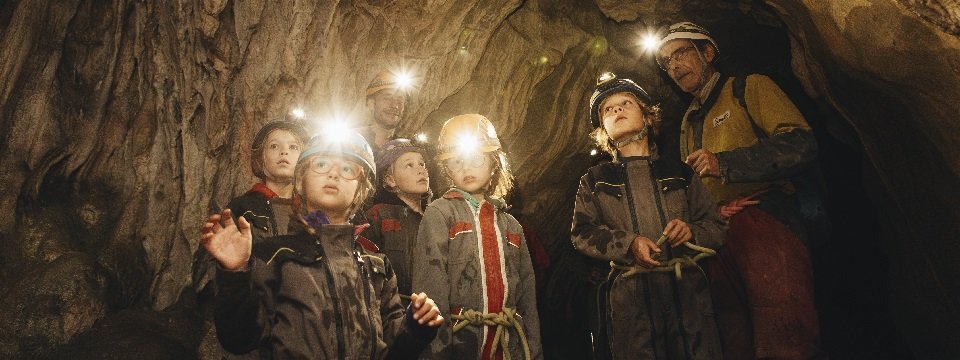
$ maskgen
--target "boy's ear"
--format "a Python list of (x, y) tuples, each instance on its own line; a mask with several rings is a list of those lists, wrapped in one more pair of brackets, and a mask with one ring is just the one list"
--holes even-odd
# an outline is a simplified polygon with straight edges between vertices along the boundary
[(383, 178), (384, 184), (389, 188), (393, 188), (397, 186), (397, 183), (394, 178), (391, 174), (385, 174)]
[(375, 106), (375, 101), (373, 97), (368, 97), (366, 100), (366, 107), (371, 110), (373, 110)]

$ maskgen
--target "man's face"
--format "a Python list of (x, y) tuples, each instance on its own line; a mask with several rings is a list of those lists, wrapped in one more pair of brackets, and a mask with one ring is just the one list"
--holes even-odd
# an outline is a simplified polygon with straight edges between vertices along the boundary
[[(703, 74), (712, 75), (713, 69), (708, 64), (704, 64), (698, 56), (697, 51), (692, 42), (686, 39), (675, 39), (664, 44), (657, 53), (658, 64), (664, 67), (666, 72), (684, 92), (697, 95), (705, 84), (708, 77)], [(703, 50), (703, 56), (708, 63), (712, 62), (716, 54), (712, 46), (706, 46)]]
[(393, 129), (397, 127), (403, 114), (405, 99), (405, 94), (394, 89), (385, 89), (378, 92), (367, 100), (367, 107), (372, 112), (374, 121), (382, 127), (388, 129)]

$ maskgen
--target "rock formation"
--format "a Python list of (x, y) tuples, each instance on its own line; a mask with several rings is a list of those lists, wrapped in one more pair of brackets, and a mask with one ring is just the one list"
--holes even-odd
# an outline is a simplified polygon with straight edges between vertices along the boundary
[[(234, 0), (172, 1), (9, 1), (0, 4), (0, 172), (2, 182), (0, 229), (0, 358), (112, 353), (173, 359), (213, 351), (198, 338), (208, 330), (194, 308), (191, 268), (202, 219), (251, 186), (247, 147), (259, 126), (301, 106), (311, 119), (363, 118), (362, 90), (375, 72), (385, 68), (405, 68), (415, 74), (419, 87), (409, 100), (401, 135), (423, 131), (435, 137), (443, 120), (460, 113), (484, 113), (495, 123), (509, 154), (526, 201), (523, 212), (541, 234), (554, 259), (553, 284), (547, 305), (564, 312), (567, 294), (582, 292), (586, 264), (570, 250), (568, 235), (575, 182), (591, 163), (586, 103), (598, 73), (608, 70), (635, 79), (662, 100), (668, 129), (675, 126), (687, 98), (683, 98), (638, 44), (641, 35), (680, 20), (693, 20), (714, 31), (729, 66), (773, 75), (814, 119), (827, 175), (839, 232), (820, 256), (818, 279), (842, 287), (821, 269), (844, 270), (884, 297), (873, 302), (878, 318), (892, 319), (892, 335), (918, 358), (960, 358), (960, 261), (956, 238), (960, 223), (960, 19), (960, 5), (948, 0), (764, 1), (571, 0), (427, 1), (375, 0), (362, 2)], [(544, 334), (548, 356), (584, 349), (575, 332)], [(852, 302), (829, 286), (818, 295), (833, 305)], [(559, 316), (543, 321), (576, 329), (576, 320)], [(872, 220), (847, 223), (845, 209)], [(863, 196), (850, 205), (849, 189)], [(845, 347), (825, 339), (828, 349)], [(845, 337), (841, 329), (824, 334)]]

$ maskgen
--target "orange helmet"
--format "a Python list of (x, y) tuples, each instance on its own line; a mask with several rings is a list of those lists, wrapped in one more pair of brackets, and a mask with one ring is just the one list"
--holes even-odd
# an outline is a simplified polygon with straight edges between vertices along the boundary
[(409, 81), (409, 79), (404, 79), (402, 74), (396, 74), (390, 71), (383, 70), (375, 75), (375, 76), (366, 89), (366, 96), (369, 97), (375, 94), (379, 91), (387, 89), (402, 90), (409, 85), (403, 83)]
[(442, 161), (454, 157), (457, 153), (474, 152), (479, 152), (483, 153), (495, 151), (502, 148), (494, 126), (486, 117), (478, 114), (465, 114), (455, 116), (446, 121), (440, 132), (438, 145), (439, 151), (438, 160)]

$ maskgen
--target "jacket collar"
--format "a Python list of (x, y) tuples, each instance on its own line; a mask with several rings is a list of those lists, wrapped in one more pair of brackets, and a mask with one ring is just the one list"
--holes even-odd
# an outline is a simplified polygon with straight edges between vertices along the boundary
[(249, 195), (254, 194), (259, 194), (268, 199), (272, 199), (278, 196), (276, 193), (269, 188), (262, 182), (257, 182), (259, 183), (254, 184), (252, 188), (245, 194)]
[[(260, 195), (269, 200), (279, 197), (280, 196), (270, 189), (262, 182), (258, 182), (244, 195), (252, 195), (256, 194)], [(292, 207), (295, 212), (299, 211), (301, 205), (301, 201), (299, 196), (294, 191), (292, 198)]]
[[(464, 199), (467, 203), (471, 205), (472, 209), (477, 210), (480, 206), (480, 202), (474, 197), (469, 193), (455, 187), (451, 187), (443, 196), (443, 198), (448, 199), (452, 199), (459, 198)], [(496, 208), (494, 209), (500, 210), (504, 208), (506, 204), (500, 199), (492, 197), (488, 197), (487, 200), (489, 202)]]

